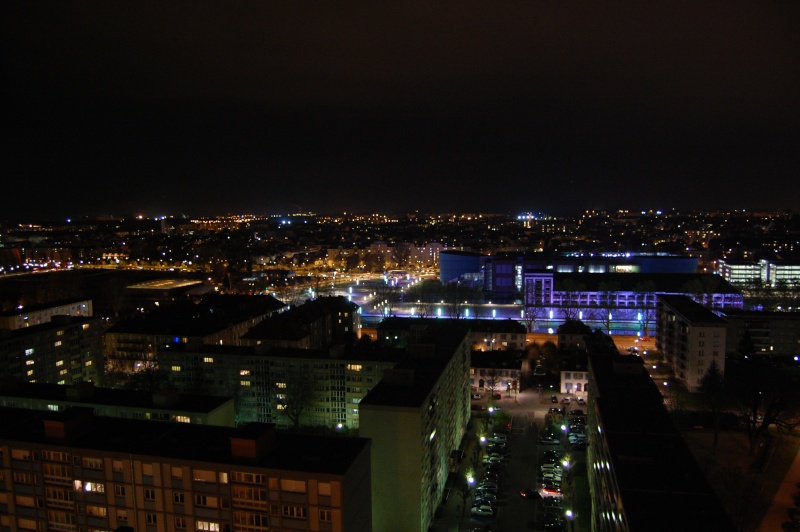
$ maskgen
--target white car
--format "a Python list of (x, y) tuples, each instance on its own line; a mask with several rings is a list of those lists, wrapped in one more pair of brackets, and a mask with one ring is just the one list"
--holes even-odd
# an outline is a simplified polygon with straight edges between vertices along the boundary
[(507, 443), (507, 436), (503, 434), (499, 433), (497, 433), (488, 438), (490, 442), (504, 443)]
[(493, 516), (493, 511), (491, 507), (486, 505), (480, 505), (472, 508), (470, 513), (472, 516), (483, 517), (489, 517)]

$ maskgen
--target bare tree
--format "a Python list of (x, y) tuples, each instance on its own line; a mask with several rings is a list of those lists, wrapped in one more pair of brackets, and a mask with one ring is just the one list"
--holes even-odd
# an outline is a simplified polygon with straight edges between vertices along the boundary
[(578, 299), (581, 292), (585, 291), (585, 286), (581, 283), (575, 281), (571, 279), (568, 279), (564, 281), (562, 288), (563, 294), (562, 296), (561, 309), (565, 321), (573, 320), (577, 320), (579, 315), (579, 304)]
[(296, 428), (299, 427), (303, 416), (316, 399), (317, 393), (314, 378), (307, 365), (300, 366), (290, 365), (285, 369), (285, 388), (282, 394), (283, 398), (277, 403), (283, 405), (283, 412)]
[(523, 284), (523, 292), (522, 296), (523, 304), (523, 321), (528, 332), (533, 332), (536, 328), (536, 323), (544, 314), (543, 288), (542, 283), (538, 283), (533, 280), (527, 280)]
[(600, 313), (599, 318), (605, 329), (607, 334), (610, 334), (612, 322), (612, 312), (617, 309), (616, 300), (616, 296), (620, 289), (619, 283), (615, 282), (604, 282), (599, 283), (599, 300), (598, 305)]

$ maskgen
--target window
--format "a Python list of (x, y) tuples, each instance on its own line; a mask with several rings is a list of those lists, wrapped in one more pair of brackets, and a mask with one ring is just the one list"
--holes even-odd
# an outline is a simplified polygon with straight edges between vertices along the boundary
[(20, 495), (15, 495), (15, 502), (17, 506), (28, 507), (33, 508), (36, 506), (34, 497), (30, 496)]
[(173, 495), (173, 500), (175, 504), (185, 504), (185, 496), (183, 492), (174, 492)]
[(127, 512), (128, 511), (119, 509), (117, 511), (117, 519), (118, 521), (127, 522), (128, 519)]
[(88, 516), (101, 517), (107, 517), (107, 508), (102, 506), (86, 505), (86, 513)]
[(305, 481), (285, 479), (281, 479), (281, 490), (289, 492), (302, 493), (306, 493), (306, 483)]
[(115, 484), (114, 489), (115, 496), (120, 497), (124, 497), (126, 494), (126, 487), (123, 485), (116, 485)]
[(173, 466), (172, 468), (171, 466), (171, 477), (175, 479), (182, 479), (183, 477), (183, 468), (181, 467), (177, 467)]
[(331, 484), (326, 482), (319, 482), (318, 485), (318, 494), (324, 496), (330, 496), (331, 494)]
[(201, 482), (217, 482), (217, 476), (215, 471), (212, 471), (195, 469), (193, 472), (193, 480)]
[(213, 357), (204, 357), (203, 360), (204, 363), (213, 363), (214, 361)]
[[(191, 421), (190, 417), (188, 416), (187, 416), (178, 415), (174, 416), (174, 421), (184, 423), (190, 423)], [(173, 478), (182, 478), (180, 477), (174, 477), (174, 475), (173, 474)]]
[(104, 484), (96, 482), (86, 482), (84, 485), (84, 491), (87, 492), (101, 493), (105, 493), (105, 489)]
[(207, 531), (218, 532), (220, 531), (220, 527), (219, 523), (210, 522), (202, 521), (197, 521), (196, 526), (196, 530), (201, 531)]
[(253, 473), (247, 472), (239, 472), (235, 471), (231, 473), (232, 479), (235, 482), (245, 483), (252, 484), (264, 484), (266, 481), (266, 476), (262, 474)]
[(146, 513), (145, 516), (145, 520), (147, 525), (153, 525), (153, 526), (157, 525), (157, 514), (151, 513)]
[(217, 497), (204, 495), (194, 495), (194, 505), (202, 507), (209, 507), (216, 508), (218, 505), (217, 501)]
[(103, 469), (103, 460), (100, 458), (84, 457), (82, 461), (83, 467), (88, 469), (101, 470)]
[(306, 508), (302, 506), (287, 505), (283, 505), (282, 510), (282, 515), (285, 517), (306, 519)]
[(37, 485), (37, 478), (35, 474), (29, 472), (13, 471), (13, 482), (19, 484)]
[(143, 463), (141, 467), (142, 467), (142, 475), (147, 476), (153, 476), (153, 465), (151, 464), (145, 464)]
[(171, 367), (171, 370), (174, 372), (181, 372), (182, 369), (180, 365), (175, 365)]
[(250, 376), (251, 374), (250, 370), (245, 369), (241, 369), (243, 370), (240, 370), (240, 376)]
[[(59, 368), (64, 365), (64, 361), (63, 360), (59, 360), (57, 361), (56, 362), (56, 367)], [(29, 360), (25, 363), (28, 364), (33, 364), (33, 360)]]
[(62, 345), (62, 341), (59, 340), (54, 343), (54, 347), (60, 347)]
[(346, 367), (347, 370), (354, 371), (361, 371), (362, 369), (362, 365), (358, 364), (348, 364)]
[(122, 473), (123, 471), (123, 462), (119, 460), (113, 460), (112, 463), (112, 471), (115, 473)]
[(571, 379), (571, 373), (569, 372), (565, 372), (564, 377), (566, 379)]
[(319, 518), (320, 522), (332, 522), (332, 511), (329, 509), (320, 509), (319, 512)]
[(144, 499), (150, 501), (154, 501), (156, 498), (156, 490), (152, 488), (145, 488), (144, 491)]
[(12, 459), (21, 460), (35, 460), (36, 457), (34, 455), (30, 450), (24, 449), (12, 449), (11, 454)]
[(174, 524), (175, 528), (178, 529), (186, 529), (187, 527), (187, 519), (184, 517), (175, 517)]

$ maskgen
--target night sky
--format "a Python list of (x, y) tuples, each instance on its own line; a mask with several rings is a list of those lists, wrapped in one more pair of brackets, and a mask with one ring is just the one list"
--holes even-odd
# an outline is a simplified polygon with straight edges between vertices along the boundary
[(116, 214), (192, 214), (316, 212), (518, 212), (532, 210), (564, 215), (588, 209), (639, 209), (799, 208), (800, 198), (800, 3), (712, 2), (700, 1), (651, 4), (502, 2), (3, 2), (0, 8), (3, 108), (1, 219)]

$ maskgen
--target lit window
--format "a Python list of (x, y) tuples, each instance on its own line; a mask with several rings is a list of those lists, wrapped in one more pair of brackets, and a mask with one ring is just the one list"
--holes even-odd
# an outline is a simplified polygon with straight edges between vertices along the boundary
[(34, 349), (32, 348), (27, 348), (29, 349), (25, 349), (25, 356), (29, 356), (33, 354), (34, 353)]
[(206, 363), (213, 363), (214, 361), (213, 357), (204, 357), (203, 362)]
[(54, 345), (56, 347), (60, 347), (62, 344), (63, 343), (59, 340), (60, 341), (56, 341)]
[(86, 323), (88, 324), (83, 324), (82, 327), (83, 330), (88, 330), (90, 328), (90, 324)]
[(280, 382), (279, 382), (275, 384), (277, 388), (281, 389), (285, 389), (286, 387), (286, 383)]
[(220, 527), (219, 523), (210, 522), (202, 521), (197, 521), (195, 526), (197, 531), (205, 531), (218, 532), (220, 531)]
[(31, 366), (35, 364), (35, 360), (26, 360), (26, 365)]
[(190, 417), (188, 416), (182, 416), (178, 415), (173, 418), (177, 422), (186, 423), (190, 423), (191, 421)]
[(242, 380), (244, 381), (240, 381), (240, 385), (244, 387), (248, 387), (251, 386), (251, 381), (247, 380)]
[(181, 366), (177, 365), (173, 366), (172, 365), (171, 370), (174, 372), (181, 372)]
[[(58, 360), (55, 365), (58, 367), (63, 366), (64, 364), (64, 360)], [(33, 364), (33, 361), (27, 361), (28, 364)]]
[(358, 364), (348, 364), (346, 367), (347, 370), (356, 371), (361, 371), (362, 369), (362, 365)]
[(93, 362), (92, 360), (89, 360), (85, 362), (85, 366), (87, 367), (92, 366)]
[(248, 376), (251, 374), (250, 370), (245, 369), (241, 369), (243, 370), (240, 370), (240, 376)]

